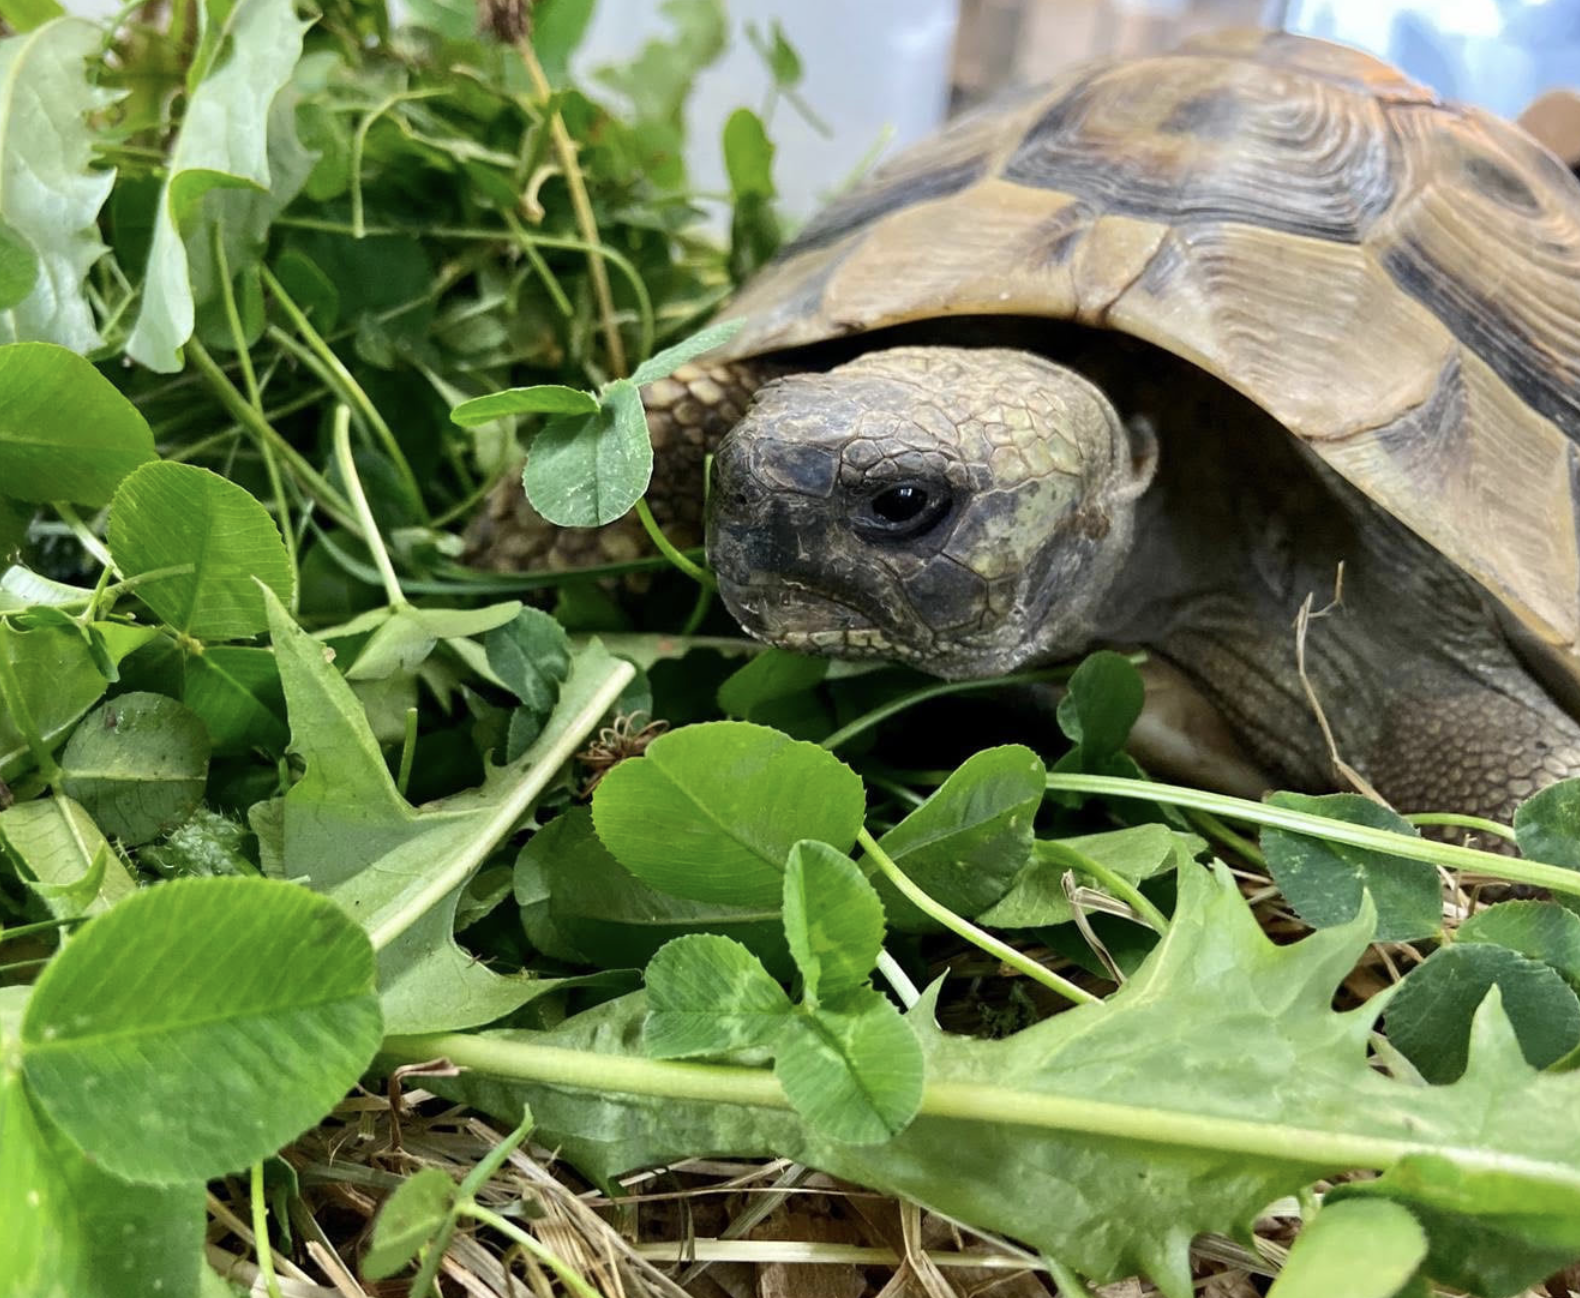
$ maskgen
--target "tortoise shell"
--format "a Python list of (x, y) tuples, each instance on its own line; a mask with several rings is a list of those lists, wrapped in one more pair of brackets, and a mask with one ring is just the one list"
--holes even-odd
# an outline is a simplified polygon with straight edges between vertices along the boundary
[(1521, 130), (1479, 109), (1447, 102), (1368, 54), (1291, 34), (1236, 30), (1159, 57), (1081, 65), (1043, 89), (965, 120), (879, 170), (812, 221), (725, 313), (746, 322), (719, 357), (743, 358), (915, 320), (1000, 314), (1069, 320), (1134, 335), (1194, 363), (1264, 408), (1335, 470), (1484, 584), (1576, 675), (1580, 643), (1580, 185), (1561, 163)]

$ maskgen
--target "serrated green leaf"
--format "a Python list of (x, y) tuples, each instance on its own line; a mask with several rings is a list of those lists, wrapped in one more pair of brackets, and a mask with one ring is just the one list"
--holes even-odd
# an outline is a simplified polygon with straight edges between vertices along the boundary
[(1473, 1015), (1494, 985), (1527, 1061), (1536, 1068), (1546, 1067), (1580, 1043), (1580, 998), (1553, 968), (1501, 946), (1473, 942), (1440, 948), (1403, 978), (1387, 1009), (1388, 1039), (1430, 1083), (1454, 1082), (1465, 1069)]
[(113, 500), (107, 539), (112, 555), (126, 577), (147, 577), (136, 586), (138, 596), (173, 629), (202, 640), (237, 639), (257, 634), (269, 626), (261, 592), (263, 588), (288, 601), (295, 590), (295, 571), (273, 518), (245, 489), (197, 466), (162, 461), (145, 465), (124, 479)]
[(776, 1038), (793, 1009), (787, 996), (750, 951), (730, 938), (714, 934), (689, 934), (666, 943), (648, 963), (645, 974), (649, 1011), (643, 1031), (647, 1049), (654, 1058), (679, 1058), (724, 1054), (736, 1050), (766, 1046)]
[[(1479, 1295), (1514, 1295), (1571, 1264), (1580, 1256), (1580, 1230), (1572, 1190), (1497, 1158), (1467, 1159), (1431, 1149), (1400, 1158), (1380, 1178), (1334, 1186), (1327, 1201), (1383, 1197), (1404, 1203), (1428, 1231), (1429, 1255), (1423, 1271), (1441, 1283)], [(1459, 1081), (1432, 1090), (1444, 1105), (1458, 1106), (1468, 1125), (1486, 1116), (1466, 1141), (1479, 1148), (1502, 1146), (1517, 1125), (1529, 1133), (1528, 1151), (1549, 1168), (1572, 1155), (1574, 1140), (1569, 1127), (1542, 1127), (1543, 1118), (1568, 1088), (1554, 1076), (1537, 1074), (1522, 1056), (1520, 1044), (1502, 1005), (1502, 988), (1489, 989), (1471, 1024), (1468, 1062)], [(1520, 1107), (1523, 1103), (1543, 1106), (1541, 1115)]]
[(202, 719), (174, 699), (157, 693), (133, 692), (116, 696), (88, 715), (73, 733), (63, 754), (64, 790), (84, 807), (106, 834), (133, 846), (147, 842), (183, 823), (203, 798), (211, 746)]
[(691, 335), (680, 342), (658, 352), (638, 366), (629, 381), (638, 387), (668, 376), (685, 363), (722, 345), (735, 335), (744, 325), (744, 320), (729, 320), (715, 323)]
[[(1535, 1072), (1521, 1059), (1501, 1010), (1484, 1004), (1503, 1037), (1476, 1042), (1465, 1077), (1451, 1086), (1426, 1086), (1382, 1076), (1368, 1058), (1378, 1007), (1335, 1014), (1332, 999), (1368, 942), (1371, 914), (1280, 948), (1265, 937), (1228, 871), (1191, 868), (1180, 875), (1178, 904), (1167, 935), (1128, 982), (1102, 1005), (1076, 1007), (1001, 1040), (972, 1040), (936, 1030), (932, 992), (909, 1016), (925, 1050), (930, 1103), (904, 1131), (883, 1145), (856, 1147), (825, 1138), (781, 1111), (543, 1086), (462, 1082), (451, 1089), (513, 1121), (524, 1100), (532, 1102), (539, 1139), (609, 1176), (695, 1152), (776, 1153), (889, 1193), (900, 1193), (980, 1228), (1001, 1230), (1097, 1280), (1147, 1274), (1172, 1298), (1192, 1295), (1189, 1243), (1203, 1230), (1241, 1236), (1269, 1202), (1359, 1165), (1385, 1170), (1381, 1180), (1348, 1184), (1343, 1190), (1391, 1192), (1421, 1218), (1433, 1240), (1428, 1274), (1453, 1283), (1455, 1247), (1500, 1239), (1502, 1265), (1525, 1271), (1507, 1286), (1477, 1285), (1479, 1293), (1513, 1293), (1580, 1256), (1579, 1075)], [(643, 1002), (634, 996), (569, 1021), (552, 1033), (503, 1033), (499, 1041), (632, 1056)], [(1431, 1158), (1456, 1171), (1453, 1178), (1430, 1176), (1413, 1193), (1389, 1187), (1394, 1171)], [(1041, 1104), (1052, 1106), (1047, 1125), (1025, 1119)], [(1437, 1205), (1429, 1221), (1422, 1195)]]
[[(959, 914), (974, 916), (1000, 899), (1032, 856), (1033, 822), (1045, 791), (1046, 771), (1040, 758), (1028, 748), (1010, 744), (973, 754), (926, 801), (878, 841), (898, 867), (929, 896)], [(912, 929), (922, 921), (912, 907), (880, 884), (893, 924)]]
[(774, 1048), (774, 1072), (794, 1108), (819, 1136), (857, 1146), (887, 1142), (914, 1119), (922, 1096), (925, 1069), (923, 1053), (912, 1027), (880, 993), (870, 989), (846, 995), (839, 1008), (804, 1009), (786, 1020)]
[(456, 1187), (447, 1174), (436, 1167), (423, 1167), (402, 1182), (385, 1202), (375, 1219), (371, 1243), (361, 1265), (362, 1276), (371, 1280), (388, 1279), (414, 1259), (420, 1250), (433, 1239), (448, 1218), (455, 1199)]
[(1580, 983), (1580, 916), (1551, 902), (1518, 900), (1498, 903), (1472, 913), (1454, 934), (1457, 943), (1490, 943), (1505, 947), (1533, 960), (1548, 964), (1572, 984)]
[(824, 843), (807, 839), (792, 846), (784, 881), (784, 925), (790, 949), (803, 980), (805, 1002), (812, 1007), (825, 1004), (837, 1007), (845, 996), (867, 986), (884, 937), (884, 909), (877, 893), (852, 859)]
[(667, 941), (688, 932), (721, 934), (739, 941), (777, 975), (790, 976), (791, 968), (778, 905), (751, 908), (677, 898), (653, 889), (623, 868), (595, 836), (589, 807), (571, 807), (530, 838), (516, 859), (515, 886), (527, 937), (537, 949), (557, 959), (608, 969), (640, 967)]
[(681, 897), (746, 906), (773, 906), (781, 901), (785, 866), (792, 846), (801, 839), (818, 839), (843, 852), (851, 847), (862, 820), (865, 794), (860, 779), (826, 750), (746, 722), (716, 722), (682, 728), (657, 737), (641, 757), (619, 763), (598, 786), (593, 799), (594, 822), (600, 838), (624, 867), (657, 889)]
[(1573, 869), (1580, 869), (1580, 779), (1569, 779), (1552, 784), (1524, 802), (1516, 810), (1513, 824), (1520, 853), (1528, 858)]
[(31, 502), (62, 500), (95, 506), (106, 504), (127, 474), (154, 457), (153, 437), (145, 418), (89, 361), (53, 343), (23, 342), (0, 347), (0, 388), (7, 396), (0, 413), (0, 494)]
[[(1359, 912), (1363, 893), (1369, 891), (1378, 910), (1377, 941), (1411, 940), (1435, 935), (1442, 927), (1441, 884), (1432, 864), (1268, 827), (1262, 831), (1261, 840), (1271, 874), (1300, 918), (1317, 929), (1347, 922)], [(1277, 791), (1266, 798), (1271, 805), (1418, 837), (1415, 827), (1391, 810), (1357, 794), (1307, 795)]]
[(98, 215), (114, 183), (114, 173), (94, 168), (96, 138), (86, 119), (113, 103), (115, 96), (89, 80), (88, 61), (98, 56), (103, 36), (95, 23), (51, 15), (49, 0), (27, 6), (23, 23), (33, 29), (0, 42), (0, 168), (6, 179), (0, 190), (0, 221), (33, 270), (20, 294), (9, 295), (0, 317), (0, 342), (46, 341), (84, 354), (102, 342), (83, 286), (89, 271), (105, 250), (98, 233)]
[(73, 1144), (39, 1108), (15, 1066), (0, 1067), (0, 1219), (6, 1223), (6, 1246), (0, 1249), (0, 1293), (29, 1298), (123, 1298), (127, 1294), (196, 1293), (203, 1264), (204, 1190), (197, 1180), (170, 1186), (137, 1185), (110, 1174)]
[(565, 416), (550, 421), (532, 442), (522, 480), (530, 504), (547, 520), (562, 527), (594, 527), (613, 522), (630, 510), (645, 491), (652, 473), (652, 448), (639, 395), (631, 381), (620, 380), (606, 387), (598, 412), (585, 417)]
[(418, 813), (399, 795), (358, 698), (325, 658), (324, 646), (301, 630), (272, 595), (265, 595), (292, 731), (292, 748), (306, 764), (306, 772), (284, 798), (282, 875), (335, 896), (379, 941), (379, 983), (387, 1028), (399, 1032), (452, 1030), (495, 1020), (557, 985), (553, 979), (496, 973), (456, 945), (455, 917), (463, 891), (493, 847), (514, 828), (561, 765), (544, 757), (565, 742), (569, 728), (603, 715), (631, 672), (594, 642), (576, 656), (551, 723), (518, 762), (494, 773), (482, 789), (459, 794)]
[(22, 1069), (40, 1105), (72, 1140), (109, 1172), (142, 1182), (165, 1185), (229, 1174), (265, 1157), (323, 1116), (366, 1068), (381, 1039), (372, 950), (356, 923), (336, 905), (294, 885), (259, 879), (180, 880), (140, 891), (82, 927), (48, 965), (37, 983), (22, 1024)]
[(473, 427), (511, 416), (527, 414), (585, 415), (596, 414), (600, 407), (599, 399), (591, 393), (561, 385), (547, 384), (512, 388), (463, 401), (452, 409), (450, 415), (452, 422), (463, 427)]
[[(204, 44), (219, 55), (191, 92), (159, 202), (140, 310), (126, 348), (128, 355), (157, 372), (174, 372), (181, 367), (179, 352), (193, 333), (198, 305), (210, 299), (217, 288), (210, 255), (213, 231), (219, 230), (229, 246), (239, 233), (257, 239), (258, 216), (284, 204), (305, 181), (310, 165), (296, 138), (292, 105), (287, 98), (279, 112), (274, 109), (301, 53), (305, 23), (297, 21), (292, 0), (237, 0), (223, 15), (222, 29), (205, 28)], [(227, 246), (232, 273), (242, 269), (244, 248)], [(251, 190), (235, 208), (220, 190)], [(284, 159), (292, 184), (279, 174)], [(198, 274), (209, 279), (208, 285), (193, 282)]]
[(1349, 1200), (1326, 1204), (1297, 1237), (1282, 1270), (1269, 1291), (1268, 1298), (1331, 1298), (1342, 1293), (1347, 1298), (1393, 1298), (1414, 1275), (1428, 1253), (1427, 1234), (1407, 1208), (1386, 1200)]

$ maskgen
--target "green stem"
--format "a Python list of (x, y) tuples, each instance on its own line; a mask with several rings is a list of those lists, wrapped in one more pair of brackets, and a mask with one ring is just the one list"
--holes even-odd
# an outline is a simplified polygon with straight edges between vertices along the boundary
[(77, 927), (86, 922), (89, 917), (84, 915), (42, 921), (14, 927), (0, 927), (0, 941), (9, 941), (46, 933), (52, 933)]
[(116, 570), (113, 558), (103, 543), (86, 525), (69, 502), (53, 502), (53, 509), (71, 531), (74, 536), (87, 552), (107, 570)]
[(636, 509), (640, 522), (655, 546), (672, 565), (707, 589), (717, 590), (717, 581), (712, 574), (686, 557), (667, 537), (659, 526), (645, 498), (638, 498)]
[[(1207, 1150), (1218, 1156), (1238, 1154), (1332, 1171), (1363, 1168), (1381, 1171), (1414, 1154), (1452, 1160), (1463, 1173), (1522, 1178), (1567, 1196), (1580, 1195), (1580, 1168), (1492, 1149), (1434, 1143), (1426, 1139), (1359, 1134), (1027, 1090), (981, 1082), (930, 1082), (924, 1087), (919, 1115), (1014, 1127), (1075, 1132), (1177, 1148)], [(591, 1091), (787, 1111), (793, 1107), (770, 1070), (728, 1065), (688, 1063), (602, 1053), (461, 1033), (386, 1037), (380, 1053), (386, 1063), (417, 1063), (443, 1057), (461, 1067), (509, 1081), (532, 1082)]]
[(221, 296), (234, 351), (241, 370), (249, 403), (255, 410), (262, 411), (261, 394), (235, 297), (223, 241), (223, 226), (217, 222), (212, 228), (212, 249), (220, 283)]
[(566, 1287), (580, 1298), (602, 1298), (601, 1293), (554, 1253), (512, 1222), (474, 1202), (468, 1202), (458, 1206), (458, 1212), (488, 1225), (506, 1236), (555, 1273)]
[(259, 443), (273, 448), (338, 524), (355, 529), (355, 517), (350, 505), (272, 425), (253, 409), (195, 336), (184, 345), (184, 353), (237, 423)]
[(1136, 799), (1195, 809), (1238, 820), (1447, 867), (1466, 870), (1571, 895), (1580, 895), (1580, 871), (1450, 844), (1437, 843), (1406, 835), (1233, 797), (1174, 785), (1117, 777), (1071, 774), (1050, 774), (1046, 782), (1049, 789)]
[(397, 777), (397, 790), (404, 799), (407, 793), (414, 759), (418, 725), (418, 707), (407, 707), (405, 714), (405, 720), (403, 742)]
[(1268, 869), (1265, 855), (1257, 844), (1226, 825), (1216, 815), (1196, 809), (1187, 809), (1188, 818), (1209, 840), (1227, 847), (1263, 871)]
[(863, 826), (858, 832), (857, 841), (878, 868), (903, 895), (925, 914), (950, 930), (1033, 980), (1077, 1004), (1101, 1004), (1101, 998), (1051, 971), (937, 902), (915, 885), (898, 867)]
[(944, 682), (923, 687), (893, 700), (855, 719), (821, 741), (821, 746), (832, 751), (908, 708), (936, 698), (1011, 685), (1067, 679), (1073, 669), (1064, 667), (978, 680)]
[(1417, 826), (1440, 826), (1465, 828), (1513, 842), (1517, 841), (1516, 833), (1512, 827), (1487, 818), (1457, 813), (1414, 813), (1404, 816), (1410, 823)]
[(365, 391), (267, 267), (261, 268), (265, 286), (285, 312), (304, 341), (332, 377), (344, 398), (354, 405), (381, 443), (419, 510), (425, 508), (420, 485), (393, 432)]
[(270, 1298), (282, 1298), (280, 1287), (274, 1268), (272, 1252), (268, 1233), (266, 1200), (264, 1191), (263, 1166), (261, 1161), (252, 1165), (250, 1172), (250, 1190), (252, 1225), (255, 1250), (260, 1274)]
[(1144, 923), (1160, 934), (1166, 931), (1169, 922), (1159, 909), (1144, 896), (1132, 882), (1111, 870), (1101, 862), (1060, 841), (1052, 840), (1037, 840), (1034, 850), (1039, 858), (1093, 877), (1112, 895), (1130, 905)]
[[(579, 233), (591, 245), (602, 245), (596, 219), (577, 154), (577, 148), (553, 99), (552, 89), (529, 39), (522, 38), (516, 42), (519, 55), (537, 96), (548, 106), (547, 119), (551, 140), (561, 166)], [(598, 308), (609, 363), (615, 377), (623, 377), (628, 371), (624, 347), (619, 331), (607, 269), (601, 257), (588, 253), (588, 273)]]
[(333, 419), (333, 446), (337, 464), (357, 518), (362, 536), (381, 578), (388, 604), (396, 610), (409, 606), (391, 562), (357, 474), (349, 439), (349, 409), (343, 404), (336, 407)]

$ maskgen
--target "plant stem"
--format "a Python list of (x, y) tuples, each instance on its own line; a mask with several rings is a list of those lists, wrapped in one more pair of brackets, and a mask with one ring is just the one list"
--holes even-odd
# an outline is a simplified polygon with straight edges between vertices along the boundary
[(1077, 1004), (1101, 1004), (1101, 998), (1051, 971), (932, 899), (912, 882), (898, 867), (863, 826), (858, 832), (857, 841), (879, 869), (901, 893), (926, 915), (1023, 974)]
[(910, 1009), (919, 1001), (920, 994), (917, 988), (898, 963), (888, 951), (880, 948), (877, 964), (877, 971), (889, 985), (905, 1009)]
[[(924, 1088), (918, 1115), (1041, 1130), (1067, 1131), (1211, 1152), (1216, 1155), (1241, 1154), (1330, 1171), (1364, 1168), (1382, 1171), (1411, 1154), (1451, 1159), (1465, 1173), (1524, 1178), (1568, 1196), (1580, 1194), (1580, 1170), (1570, 1165), (1476, 1147), (1436, 1144), (1429, 1140), (1358, 1134), (1028, 1090), (979, 1082), (932, 1082)], [(461, 1067), (509, 1081), (532, 1082), (591, 1091), (787, 1111), (792, 1108), (772, 1071), (748, 1067), (667, 1061), (457, 1033), (386, 1037), (380, 1052), (385, 1063), (417, 1063), (443, 1057)]]
[(407, 793), (414, 759), (418, 725), (418, 707), (407, 707), (405, 714), (405, 720), (403, 742), (396, 783), (399, 794), (404, 798)]
[(86, 551), (107, 570), (117, 571), (113, 558), (103, 543), (86, 525), (70, 503), (61, 501), (53, 503), (52, 507)]
[(392, 430), (361, 386), (269, 269), (264, 265), (261, 270), (265, 285), (287, 315), (305, 343), (329, 373), (345, 400), (354, 405), (380, 442), (419, 510), (426, 510), (419, 483)]
[(635, 508), (642, 525), (655, 546), (672, 565), (710, 591), (717, 589), (717, 582), (713, 574), (690, 560), (670, 541), (659, 526), (645, 498), (638, 498)]
[(458, 1212), (488, 1225), (506, 1236), (555, 1273), (566, 1287), (580, 1298), (603, 1298), (602, 1294), (559, 1257), (513, 1223), (475, 1202), (468, 1202), (458, 1206)]
[(880, 706), (850, 722), (821, 741), (821, 746), (832, 751), (904, 710), (935, 698), (1011, 685), (1067, 679), (1073, 668), (1054, 668), (989, 679), (945, 682), (920, 688)]
[(267, 1206), (264, 1192), (263, 1165), (261, 1161), (253, 1164), (250, 1170), (250, 1191), (252, 1226), (254, 1237), (254, 1247), (260, 1274), (270, 1298), (282, 1298), (280, 1287), (273, 1263), (272, 1249), (269, 1240), (267, 1220)]
[(1512, 827), (1487, 818), (1457, 813), (1413, 813), (1403, 817), (1412, 824), (1418, 826), (1441, 826), (1466, 828), (1512, 842), (1517, 841), (1516, 833)]
[(341, 526), (355, 528), (354, 514), (349, 504), (273, 426), (253, 409), (195, 336), (184, 345), (184, 353), (234, 419), (263, 446), (273, 447), (309, 489), (314, 497)]
[(1086, 874), (1097, 880), (1110, 894), (1130, 905), (1144, 923), (1160, 934), (1166, 930), (1169, 922), (1159, 909), (1146, 898), (1134, 884), (1095, 859), (1057, 840), (1037, 840), (1034, 849), (1037, 856), (1052, 863)]
[(254, 409), (262, 410), (261, 394), (235, 297), (223, 241), (223, 225), (215, 223), (212, 233), (212, 249), (217, 268), (222, 300), (235, 354), (242, 373), (248, 400)]
[[(549, 130), (567, 185), (578, 230), (589, 245), (599, 245), (601, 240), (574, 143), (557, 108), (550, 107), (548, 113)], [(598, 306), (610, 369), (615, 377), (626, 376), (628, 368), (622, 340), (620, 336), (607, 272), (601, 257), (589, 253), (588, 263), (589, 277)], [(547, 105), (552, 104), (552, 90), (529, 39), (523, 37), (517, 41), (517, 48), (535, 93)]]
[(352, 455), (349, 436), (350, 410), (342, 404), (336, 407), (333, 419), (333, 449), (339, 469), (358, 521), (362, 537), (379, 572), (388, 604), (395, 609), (410, 607), (394, 570), (361, 484)]
[(1365, 848), (1446, 867), (1465, 870), (1574, 895), (1580, 895), (1580, 871), (1455, 845), (1431, 842), (1416, 837), (1186, 787), (1120, 777), (1052, 773), (1047, 778), (1048, 789), (1136, 799), (1206, 811), (1228, 818)]

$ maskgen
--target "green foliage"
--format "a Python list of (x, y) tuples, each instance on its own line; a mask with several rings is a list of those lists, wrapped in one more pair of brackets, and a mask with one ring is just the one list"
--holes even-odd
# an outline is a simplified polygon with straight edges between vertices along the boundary
[(156, 210), (141, 308), (126, 347), (129, 356), (157, 371), (171, 372), (181, 368), (180, 350), (192, 335), (198, 307), (208, 303), (230, 277), (219, 274), (212, 249), (221, 245), (231, 275), (257, 254), (255, 244), (304, 179), (291, 113), (270, 111), (300, 58), (305, 25), (297, 20), (290, 0), (238, 0), (233, 4), (204, 4), (203, 41), (210, 58), (193, 87)]
[(375, 1223), (372, 1244), (362, 1262), (362, 1273), (367, 1279), (380, 1280), (393, 1276), (413, 1259), (421, 1248), (437, 1235), (455, 1204), (455, 1185), (444, 1172), (435, 1167), (424, 1167), (403, 1181), (383, 1206)]
[(1352, 1298), (1391, 1298), (1405, 1288), (1426, 1256), (1428, 1244), (1425, 1232), (1407, 1208), (1385, 1200), (1350, 1200), (1327, 1204), (1299, 1235), (1279, 1276), (1269, 1292), (1269, 1298), (1330, 1298), (1340, 1291)]
[(1482, 942), (1466, 942), (1439, 949), (1407, 975), (1388, 1004), (1387, 1019), (1389, 1041), (1407, 1057), (1426, 1080), (1436, 1083), (1454, 1082), (1465, 1070), (1473, 1019), (1493, 986), (1499, 988), (1501, 1002), (1526, 1060), (1534, 1067), (1546, 1067), (1580, 1044), (1580, 999), (1554, 968), (1504, 947)]
[(70, 351), (50, 343), (26, 342), (0, 347), (0, 387), (8, 395), (0, 416), (0, 494), (31, 503), (61, 500), (96, 506), (106, 504), (125, 475), (154, 456), (153, 439), (146, 420), (92, 365)]
[(120, 695), (91, 712), (69, 739), (62, 762), (64, 791), (81, 804), (106, 833), (133, 847), (180, 826), (198, 806), (204, 793), (211, 743), (201, 718), (171, 698), (156, 693), (134, 692)]
[(83, 288), (90, 268), (104, 252), (96, 219), (110, 192), (114, 175), (92, 169), (94, 140), (87, 118), (105, 108), (114, 98), (87, 78), (88, 60), (97, 53), (102, 36), (93, 24), (65, 17), (49, 0), (35, 0), (21, 9), (9, 5), (4, 12), (14, 28), (25, 33), (0, 42), (0, 162), (7, 180), (0, 192), (0, 220), (3, 224), (7, 288), (0, 316), (0, 342), (42, 341), (85, 353), (102, 342)]
[[(1441, 927), (1441, 889), (1436, 870), (1428, 863), (1268, 828), (1262, 833), (1262, 844), (1272, 875), (1301, 919), (1317, 928), (1348, 922), (1360, 911), (1363, 894), (1369, 894), (1378, 911), (1378, 940), (1395, 941), (1412, 940), (1437, 934)], [(1282, 792), (1270, 796), (1270, 804), (1414, 836), (1415, 829), (1396, 813), (1356, 794), (1337, 794), (1318, 797)]]
[(183, 634), (206, 640), (238, 639), (258, 633), (267, 626), (262, 589), (289, 600), (294, 592), (295, 574), (275, 523), (249, 492), (205, 469), (167, 462), (146, 464), (123, 480), (112, 501), (108, 542), (118, 565), (129, 578), (139, 578), (137, 596), (165, 622)]
[[(1031, 857), (1034, 818), (1045, 792), (1045, 768), (1039, 757), (1022, 746), (1006, 746), (974, 754), (930, 798), (880, 839), (880, 846), (924, 892), (951, 910), (973, 916), (1000, 899)], [(915, 925), (914, 909), (897, 897), (887, 902), (897, 924)]]
[[(778, 246), (772, 121), (780, 99), (811, 122), (799, 59), (778, 27), (747, 33), (763, 59), (763, 100), (731, 115), (721, 140), (733, 207), (730, 248), (711, 246), (683, 170), (686, 95), (727, 31), (718, 0), (670, 0), (670, 34), (587, 87), (569, 71), (590, 0), (535, 4), (535, 50), (555, 93), (542, 103), (515, 50), (479, 36), (469, 7), (417, 0), (398, 44), (379, 4), (325, 7), (309, 29), (285, 0), (166, 7), (112, 33), (39, 2), (3, 7), (15, 35), (0, 42), (0, 389), (0, 921), (9, 985), (0, 996), (0, 1290), (34, 1293), (206, 1292), (200, 1181), (270, 1156), (333, 1104), (383, 1049), (479, 1062), (461, 1028), (559, 1022), (542, 1034), (494, 1028), (490, 1069), (524, 1041), (545, 1139), (595, 1177), (708, 1152), (776, 1153), (915, 1197), (1105, 1279), (1141, 1269), (1177, 1295), (1195, 1231), (1244, 1232), (1265, 1201), (1357, 1167), (1382, 1174), (1330, 1193), (1279, 1289), (1323, 1288), (1338, 1234), (1367, 1250), (1356, 1294), (1453, 1283), (1481, 1295), (1515, 1291), (1580, 1256), (1572, 1126), (1580, 920), (1550, 903), (1504, 903), (1476, 913), (1387, 1000), (1336, 1016), (1332, 993), (1365, 942), (1368, 891), (1384, 936), (1441, 937), (1433, 847), (1343, 800), (1233, 804), (1245, 821), (1320, 813), (1262, 838), (1277, 879), (1317, 937), (1272, 948), (1197, 837), (1065, 794), (1029, 747), (962, 747), (921, 709), (914, 673), (744, 650), (727, 622), (672, 573), (641, 573), (642, 594), (560, 573), (488, 578), (463, 567), (465, 523), (529, 445), (527, 493), (546, 518), (589, 526), (629, 511), (652, 474), (639, 389), (726, 342), (738, 324), (693, 330)], [(1055, 765), (1170, 804), (1123, 751), (1143, 690), (1124, 658), (1100, 652), (1074, 672), (1058, 721), (1073, 746)], [(1010, 986), (1031, 1027), (978, 1041), (936, 1023), (989, 1021), (1000, 957), (1101, 968), (1084, 935), (1095, 931), (1130, 980), (1109, 999), (1036, 1021), (1044, 1002)], [(426, 1175), (394, 1196), (375, 1229), (368, 1274), (433, 1269), (478, 1186)], [(930, 930), (848, 856), (860, 834), (937, 900), (991, 928), (1035, 929), (1022, 951)], [(1580, 866), (1574, 787), (1558, 786), (1521, 807), (1514, 826), (1525, 857)], [(674, 727), (609, 771), (586, 808), (586, 778), (621, 755), (613, 719), (642, 710)], [(446, 1084), (518, 1122), (522, 1088), (475, 1072)], [(1088, 905), (1079, 930), (1064, 885), (1072, 879), (1128, 904), (1143, 926)], [(1464, 855), (1444, 863), (1565, 887), (1524, 860)], [(548, 124), (568, 133), (597, 229), (589, 235)], [(963, 969), (902, 1015), (908, 980), (927, 967)], [(1393, 1045), (1375, 1052), (1410, 1077), (1384, 1077), (1365, 1053), (1384, 1008)], [(591, 265), (608, 273), (613, 315), (606, 323)]]
[(353, 921), (338, 907), (297, 887), (264, 880), (180, 881), (138, 893), (89, 923), (41, 976), (28, 1003), (20, 1034), (20, 1070), (29, 1094), (68, 1138), (108, 1173), (148, 1185), (177, 1185), (233, 1172), (264, 1157), (331, 1107), (364, 1069), (381, 1037), (371, 948)]
[(789, 851), (800, 839), (817, 839), (840, 851), (849, 851), (861, 824), (864, 796), (860, 778), (824, 750), (751, 723), (721, 722), (688, 727), (656, 738), (642, 758), (616, 767), (599, 785), (592, 804), (598, 836), (624, 867), (655, 888), (685, 898), (757, 907), (780, 900)]

